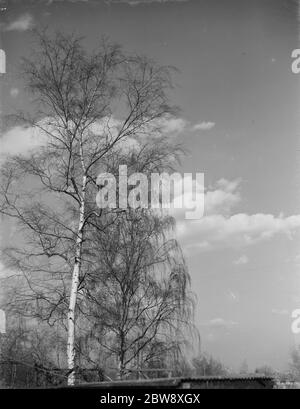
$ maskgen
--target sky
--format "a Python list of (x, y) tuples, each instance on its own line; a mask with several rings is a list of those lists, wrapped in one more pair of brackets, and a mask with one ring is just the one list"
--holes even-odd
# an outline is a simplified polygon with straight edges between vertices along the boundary
[[(178, 239), (184, 249), (192, 281), (192, 288), (198, 298), (195, 321), (201, 335), (201, 348), (236, 370), (245, 359), (250, 369), (267, 364), (277, 369), (287, 368), (291, 350), (300, 340), (291, 331), (292, 311), (300, 307), (300, 292), (299, 131), (299, 76), (291, 71), (291, 52), (299, 46), (297, 1), (289, 0), (120, 0), (105, 1), (81, 0), (0, 1), (0, 48), (5, 49), (7, 61), (6, 74), (1, 76), (1, 107), (3, 114), (28, 107), (29, 103), (21, 76), (17, 75), (21, 57), (29, 55), (32, 44), (32, 28), (41, 26), (82, 35), (88, 48), (96, 47), (98, 39), (104, 35), (121, 44), (128, 51), (147, 55), (160, 63), (175, 66), (178, 70), (175, 79), (176, 86), (171, 95), (172, 101), (181, 107), (180, 117), (170, 128), (188, 149), (181, 165), (181, 172), (205, 172), (205, 216), (199, 220), (185, 220), (178, 215)], [(3, 155), (24, 151), (32, 141), (31, 136), (19, 128), (2, 131), (1, 147)]]

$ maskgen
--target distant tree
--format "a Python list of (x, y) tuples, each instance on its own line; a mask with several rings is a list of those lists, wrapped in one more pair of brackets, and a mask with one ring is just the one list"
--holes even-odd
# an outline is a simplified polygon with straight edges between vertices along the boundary
[(246, 360), (244, 360), (241, 364), (239, 369), (239, 373), (242, 374), (248, 374), (249, 372), (248, 364)]
[(300, 346), (298, 346), (293, 349), (291, 353), (291, 358), (290, 369), (293, 376), (299, 381), (300, 381)]
[(260, 367), (259, 367), (255, 369), (255, 373), (267, 376), (274, 376), (276, 372), (274, 370), (272, 367), (265, 365)]
[(194, 376), (201, 376), (226, 375), (228, 372), (225, 366), (217, 359), (213, 358), (213, 357), (206, 354), (202, 354), (202, 355), (193, 359), (192, 362)]
[(9, 387), (28, 387), (57, 385), (66, 382), (66, 373), (61, 366), (61, 359), (64, 355), (64, 348), (63, 340), (58, 333), (45, 326), (38, 327), (29, 322), (21, 316), (15, 317), (9, 321), (11, 322), (5, 336), (0, 337), (0, 378), (3, 384)]

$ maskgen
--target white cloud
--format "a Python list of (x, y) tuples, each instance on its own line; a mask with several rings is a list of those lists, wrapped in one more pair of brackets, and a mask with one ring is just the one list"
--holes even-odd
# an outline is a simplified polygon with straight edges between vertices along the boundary
[(21, 15), (17, 18), (17, 19), (11, 22), (5, 27), (5, 31), (25, 31), (31, 29), (33, 26), (33, 17), (30, 13), (26, 13)]
[(242, 256), (235, 260), (234, 260), (233, 264), (238, 265), (243, 265), (248, 264), (249, 260), (249, 259), (246, 255), (242, 255)]
[(213, 122), (209, 122), (209, 121), (207, 122), (202, 122), (194, 125), (192, 129), (195, 131), (199, 131), (197, 130), (203, 131), (207, 131), (212, 129), (213, 127), (214, 129), (215, 123)]
[[(0, 74), (5, 74), (6, 72), (6, 54), (4, 50), (0, 49)], [(0, 23), (0, 27), (1, 29), (1, 25)]]
[[(37, 126), (26, 126), (18, 125), (11, 128), (2, 135), (0, 139), (0, 151), (2, 156), (21, 154), (26, 155), (34, 149), (46, 144), (50, 137), (47, 133), (48, 132), (59, 135), (56, 129), (57, 122), (55, 118), (47, 118), (45, 117), (37, 123)], [(89, 130), (99, 135), (104, 133), (104, 130), (109, 131), (112, 135), (116, 134), (119, 122), (112, 118), (108, 122), (104, 117), (103, 121), (92, 125)]]
[(217, 247), (231, 247), (240, 248), (244, 246), (252, 245), (259, 242), (268, 240), (279, 234), (284, 234), (291, 238), (300, 228), (300, 215), (295, 215), (287, 217), (279, 216), (277, 217), (271, 214), (264, 214), (262, 213), (250, 215), (244, 213), (240, 213), (227, 217), (220, 215), (214, 215), (203, 217), (202, 219), (190, 221), (180, 221), (179, 236), (181, 244), (190, 251), (195, 251), (206, 250)]
[(17, 88), (11, 88), (10, 93), (11, 97), (15, 98), (16, 97), (19, 95), (19, 89)]
[[(241, 182), (241, 178), (231, 181), (225, 179), (221, 179), (216, 183), (214, 187), (209, 187), (204, 194), (204, 212), (205, 216), (219, 214), (228, 215), (235, 206), (240, 203), (241, 199), (239, 188)], [(204, 186), (194, 179), (193, 184), (188, 186), (190, 190), (188, 190), (186, 185), (184, 191), (181, 196), (182, 203), (184, 203), (184, 207), (180, 209), (170, 209), (170, 214), (179, 222), (185, 219), (186, 210), (192, 210), (196, 207), (195, 198), (195, 189), (200, 193), (204, 192)], [(175, 183), (174, 191), (178, 188), (177, 183)], [(180, 224), (177, 225), (180, 229)]]
[[(146, 139), (150, 136), (154, 138), (162, 135), (170, 137), (176, 137), (187, 128), (188, 123), (185, 119), (177, 117), (170, 115), (165, 115), (164, 117), (152, 120), (140, 129), (141, 132), (136, 132), (136, 137), (142, 140)], [(90, 129), (93, 132), (97, 132), (100, 134), (102, 134), (109, 131), (112, 135), (116, 135), (116, 134), (123, 124), (122, 120), (112, 117), (106, 117), (91, 126)]]
[[(295, 233), (300, 230), (300, 215), (285, 216), (281, 214), (277, 216), (271, 214), (259, 213), (255, 214), (239, 213), (234, 213), (235, 208), (241, 204), (241, 196), (239, 190), (241, 180), (237, 179), (232, 181), (221, 179), (216, 183), (214, 187), (210, 187), (205, 193), (205, 212), (203, 218), (196, 220), (184, 220), (184, 211), (176, 210), (173, 214), (177, 221), (177, 235), (183, 247), (189, 252), (206, 251), (213, 248), (228, 247), (240, 248), (254, 244), (259, 242), (268, 240), (279, 234), (285, 234), (288, 238), (292, 238)], [(240, 263), (246, 263), (246, 258), (244, 257), (240, 260), (236, 260)]]
[(36, 128), (31, 127), (15, 126), (4, 133), (0, 139), (0, 149), (1, 155), (6, 156), (6, 155), (25, 154), (31, 150), (43, 144), (44, 140), (40, 131)]
[(154, 133), (157, 131), (169, 136), (176, 136), (185, 130), (188, 124), (188, 123), (185, 119), (172, 116), (168, 115), (164, 117), (156, 120), (152, 122), (147, 130), (150, 132)]
[(5, 334), (6, 332), (6, 316), (4, 311), (0, 309), (0, 333)]
[(222, 178), (216, 184), (214, 188), (211, 187), (205, 194), (205, 215), (221, 214), (225, 215), (229, 214), (234, 207), (239, 204), (241, 200), (241, 196), (239, 190), (238, 190), (241, 182), (240, 178), (232, 181)]
[(284, 316), (285, 315), (289, 315), (289, 311), (286, 309), (272, 309), (271, 312), (276, 315), (280, 315)]
[[(33, 149), (45, 144), (46, 138), (45, 133), (38, 128), (37, 127), (15, 126), (6, 131), (0, 138), (0, 151), (2, 156), (18, 154), (25, 154), (25, 155)], [(156, 136), (156, 132), (172, 138), (177, 135), (185, 129), (187, 123), (184, 119), (168, 116), (155, 121), (151, 125), (151, 129), (147, 128), (145, 134), (137, 134), (136, 137), (128, 137), (117, 144), (116, 148), (120, 148), (125, 151), (139, 148), (139, 141), (144, 142), (149, 132), (154, 137)], [(113, 137), (116, 136), (118, 131), (122, 124), (122, 121), (113, 117), (105, 117), (103, 120), (90, 126), (89, 131), (100, 135), (109, 134)], [(55, 119), (45, 118), (38, 123), (45, 129), (52, 131), (54, 133), (52, 125), (55, 121)], [(18, 95), (19, 91), (17, 88), (11, 88), (10, 93), (14, 98)]]
[(234, 321), (230, 320), (226, 320), (222, 318), (215, 318), (203, 323), (200, 323), (200, 326), (204, 326), (216, 328), (231, 328), (237, 325), (238, 325), (238, 323)]

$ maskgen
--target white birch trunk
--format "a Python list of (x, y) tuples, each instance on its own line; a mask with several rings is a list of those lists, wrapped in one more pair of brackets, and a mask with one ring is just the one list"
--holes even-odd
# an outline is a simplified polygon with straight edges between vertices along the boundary
[(80, 209), (79, 214), (79, 221), (77, 235), (75, 255), (75, 260), (73, 269), (71, 287), (69, 304), (68, 315), (68, 328), (67, 351), (68, 371), (69, 369), (68, 381), (68, 385), (75, 385), (75, 319), (76, 305), (79, 282), (81, 267), (82, 253), (83, 231), (84, 223), (85, 201), (86, 175), (83, 178), (82, 193)]
[(120, 381), (121, 380), (124, 378), (125, 372), (125, 367), (123, 363), (123, 358), (119, 357), (118, 369), (118, 373), (117, 377)]

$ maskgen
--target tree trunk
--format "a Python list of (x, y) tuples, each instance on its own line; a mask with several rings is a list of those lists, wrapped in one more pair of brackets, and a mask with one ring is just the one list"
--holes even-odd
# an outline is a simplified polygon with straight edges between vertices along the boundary
[(122, 380), (124, 377), (126, 370), (124, 363), (125, 356), (124, 349), (124, 344), (125, 342), (124, 335), (123, 331), (120, 331), (120, 348), (118, 356), (118, 361), (119, 359), (118, 366), (118, 379)]
[(69, 369), (68, 380), (68, 385), (75, 385), (75, 319), (76, 305), (79, 282), (81, 268), (82, 254), (83, 233), (84, 223), (85, 201), (86, 175), (83, 179), (81, 202), (79, 214), (79, 221), (76, 244), (75, 256), (75, 260), (73, 269), (71, 286), (69, 306), (68, 313), (68, 328), (67, 351), (68, 371)]
[(126, 369), (123, 361), (124, 361), (123, 355), (119, 357), (118, 374), (118, 378), (119, 380), (123, 380), (126, 373)]

